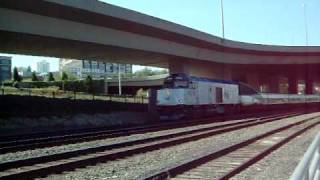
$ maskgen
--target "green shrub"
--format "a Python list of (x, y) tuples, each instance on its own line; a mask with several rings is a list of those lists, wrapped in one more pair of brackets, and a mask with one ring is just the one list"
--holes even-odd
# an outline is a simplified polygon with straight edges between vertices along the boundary
[(93, 93), (94, 88), (93, 85), (93, 81), (90, 75), (89, 74), (86, 78), (84, 83), (86, 87), (87, 92), (89, 93)]
[(22, 80), (22, 75), (21, 77), (18, 73), (18, 71), (17, 67), (14, 67), (13, 72), (13, 81), (16, 82), (21, 82)]
[[(91, 92), (99, 93), (103, 93), (104, 91), (104, 80), (92, 80), (91, 85), (92, 88), (93, 89), (88, 89), (88, 85), (86, 81), (84, 80), (77, 80), (75, 81), (64, 81), (64, 87), (65, 91), (67, 91), (88, 92), (88, 90)], [(23, 82), (5, 82), (3, 83), (4, 87), (8, 87), (25, 88), (46, 88), (51, 87), (53, 86), (62, 90), (63, 85), (63, 81), (53, 81), (49, 82), (43, 81), (25, 81)]]
[(34, 71), (32, 72), (32, 76), (31, 80), (34, 81), (39, 81), (38, 77), (36, 76), (36, 72)]
[(50, 72), (48, 78), (49, 83), (50, 82), (55, 81), (55, 79), (52, 72)]

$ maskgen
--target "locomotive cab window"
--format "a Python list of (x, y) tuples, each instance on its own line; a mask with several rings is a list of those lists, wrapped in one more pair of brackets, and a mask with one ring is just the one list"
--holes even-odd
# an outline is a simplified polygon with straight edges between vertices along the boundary
[(166, 88), (171, 88), (172, 86), (173, 81), (172, 77), (168, 77), (164, 80), (164, 84), (163, 87)]
[(188, 86), (188, 82), (183, 80), (179, 81), (175, 81), (174, 83), (174, 87), (177, 88), (187, 88)]
[(188, 88), (189, 84), (189, 81), (187, 76), (186, 75), (178, 74), (174, 74), (170, 76), (165, 79), (164, 84), (164, 88)]
[(197, 87), (197, 83), (193, 81), (190, 81), (189, 84), (189, 88), (194, 89), (198, 88)]

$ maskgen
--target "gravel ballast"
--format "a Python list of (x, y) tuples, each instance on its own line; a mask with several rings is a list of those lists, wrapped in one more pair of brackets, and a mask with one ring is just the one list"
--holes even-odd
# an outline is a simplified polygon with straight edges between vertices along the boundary
[(60, 131), (69, 130), (79, 130), (89, 128), (106, 127), (106, 128), (115, 126), (140, 125), (148, 123), (152, 123), (154, 119), (150, 114), (143, 112), (133, 112), (125, 111), (121, 112), (115, 112), (103, 114), (81, 114), (83, 113), (68, 115), (59, 116), (38, 117), (40, 118), (15, 117), (5, 118), (7, 119), (0, 118), (0, 136), (15, 135), (24, 134), (43, 133)]
[(102, 146), (118, 143), (126, 142), (130, 141), (143, 139), (153, 137), (164, 135), (172, 134), (182, 132), (198, 129), (202, 128), (213, 127), (219, 125), (229, 124), (235, 122), (239, 122), (248, 120), (250, 119), (242, 119), (244, 120), (239, 120), (227, 122), (218, 122), (220, 123), (215, 122), (208, 124), (193, 126), (187, 127), (161, 131), (142, 134), (135, 134), (128, 136), (119, 137), (100, 140), (91, 141), (73, 144), (64, 145), (52, 147), (24, 151), (12, 153), (1, 154), (0, 157), (0, 162), (6, 162), (14, 160), (18, 160), (49, 155), (66, 152), (71, 151)]
[[(195, 141), (164, 149), (154, 151), (143, 154), (135, 155), (135, 156), (110, 162), (99, 164), (85, 168), (77, 169), (72, 172), (66, 172), (60, 175), (52, 175), (46, 178), (51, 179), (140, 179), (161, 170), (204, 155), (210, 152), (218, 151), (226, 147), (254, 137), (258, 134), (264, 133), (292, 123), (297, 122), (303, 119), (320, 115), (320, 113), (313, 113), (307, 115), (290, 118), (286, 118), (282, 120), (252, 127), (249, 129), (243, 129)], [(317, 117), (314, 121), (319, 120)]]
[(273, 152), (271, 154), (260, 161), (258, 163), (251, 166), (246, 170), (232, 178), (234, 180), (280, 180), (289, 179), (293, 172), (296, 167), (299, 163), (303, 157), (304, 153), (305, 153), (319, 131), (320, 125), (319, 125), (297, 137), (285, 145)]

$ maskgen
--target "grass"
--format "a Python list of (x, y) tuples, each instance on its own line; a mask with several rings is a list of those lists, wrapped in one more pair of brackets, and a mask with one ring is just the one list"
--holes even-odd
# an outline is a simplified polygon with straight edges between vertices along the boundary
[(9, 87), (5, 86), (5, 87), (0, 88), (1, 89), (0, 93), (6, 95), (11, 95), (32, 96), (37, 96), (53, 98), (65, 98), (81, 100), (97, 100), (114, 101), (118, 102), (139, 103), (148, 103), (148, 99), (146, 98), (144, 94), (139, 96), (131, 96), (125, 95), (121, 96), (115, 95), (104, 95), (100, 94), (98, 95), (94, 95), (83, 92), (76, 92), (76, 93), (69, 91), (65, 91), (59, 90), (59, 87), (55, 86), (53, 86), (45, 88), (21, 88)]

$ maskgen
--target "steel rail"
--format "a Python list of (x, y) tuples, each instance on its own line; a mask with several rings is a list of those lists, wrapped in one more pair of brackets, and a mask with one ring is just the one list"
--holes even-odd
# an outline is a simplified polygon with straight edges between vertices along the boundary
[[(313, 119), (318, 118), (313, 116), (313, 118), (309, 118), (302, 121), (297, 122), (265, 133), (257, 136), (253, 138), (239, 143), (228, 147), (218, 151), (205, 155), (201, 157), (164, 170), (144, 178), (144, 179), (148, 180), (157, 179), (167, 179), (171, 177), (175, 177), (178, 175), (191, 170), (201, 165), (222, 157), (237, 150), (247, 146), (256, 142), (257, 141), (277, 133), (291, 128), (298, 125), (303, 124)], [(307, 130), (319, 124), (320, 122), (316, 122), (290, 136), (263, 152), (256, 156), (251, 159), (228, 173), (220, 179), (228, 179), (238, 173), (245, 169), (256, 162), (280, 147), (295, 137), (301, 134)]]
[[(45, 163), (68, 159), (76, 157), (80, 155), (84, 156), (92, 153), (103, 152), (103, 153), (99, 155), (91, 157), (59, 164), (49, 166), (18, 173), (0, 177), (0, 179), (13, 178), (17, 179), (26, 177), (31, 178), (46, 176), (53, 173), (57, 173), (78, 168), (84, 167), (88, 165), (93, 165), (99, 162), (99, 163), (126, 157), (155, 150), (162, 148), (166, 148), (188, 142), (193, 141), (212, 136), (241, 129), (250, 127), (274, 121), (279, 120), (285, 117), (279, 117), (277, 118), (271, 118), (263, 121), (253, 122), (249, 122), (249, 124), (242, 124), (230, 127), (225, 127), (211, 131), (197, 134), (195, 135), (188, 135), (185, 137), (179, 137), (172, 140), (164, 138), (163, 142), (147, 144), (143, 146), (139, 146), (135, 148), (130, 148), (125, 150), (121, 150), (117, 152), (104, 152), (103, 151), (116, 148), (123, 147), (123, 145), (115, 144), (113, 145), (74, 151), (70, 152), (51, 155), (34, 158), (23, 160), (14, 161), (1, 164), (0, 166), (2, 170), (9, 169), (10, 171), (14, 168), (37, 165), (41, 163)], [(130, 144), (132, 145), (138, 143), (136, 142), (129, 142), (126, 146)], [(141, 139), (139, 143), (144, 143)]]
[[(200, 121), (185, 122), (185, 123), (181, 122), (175, 123), (169, 123), (151, 126), (144, 127), (130, 128), (120, 130), (116, 130), (110, 133), (105, 131), (96, 132), (62, 136), (56, 137), (40, 138), (21, 141), (16, 141), (12, 142), (2, 143), (0, 149), (0, 154), (9, 153), (20, 151), (36, 149), (57, 146), (62, 145), (71, 144), (103, 139), (112, 138), (123, 136), (128, 136), (134, 134), (141, 134), (149, 132), (155, 132), (159, 131), (172, 129), (177, 128), (181, 128), (196, 125), (207, 124), (211, 123), (215, 119), (209, 118), (208, 119), (204, 119)], [(268, 116), (262, 118), (276, 117), (274, 116)], [(216, 119), (215, 122), (219, 122)]]

